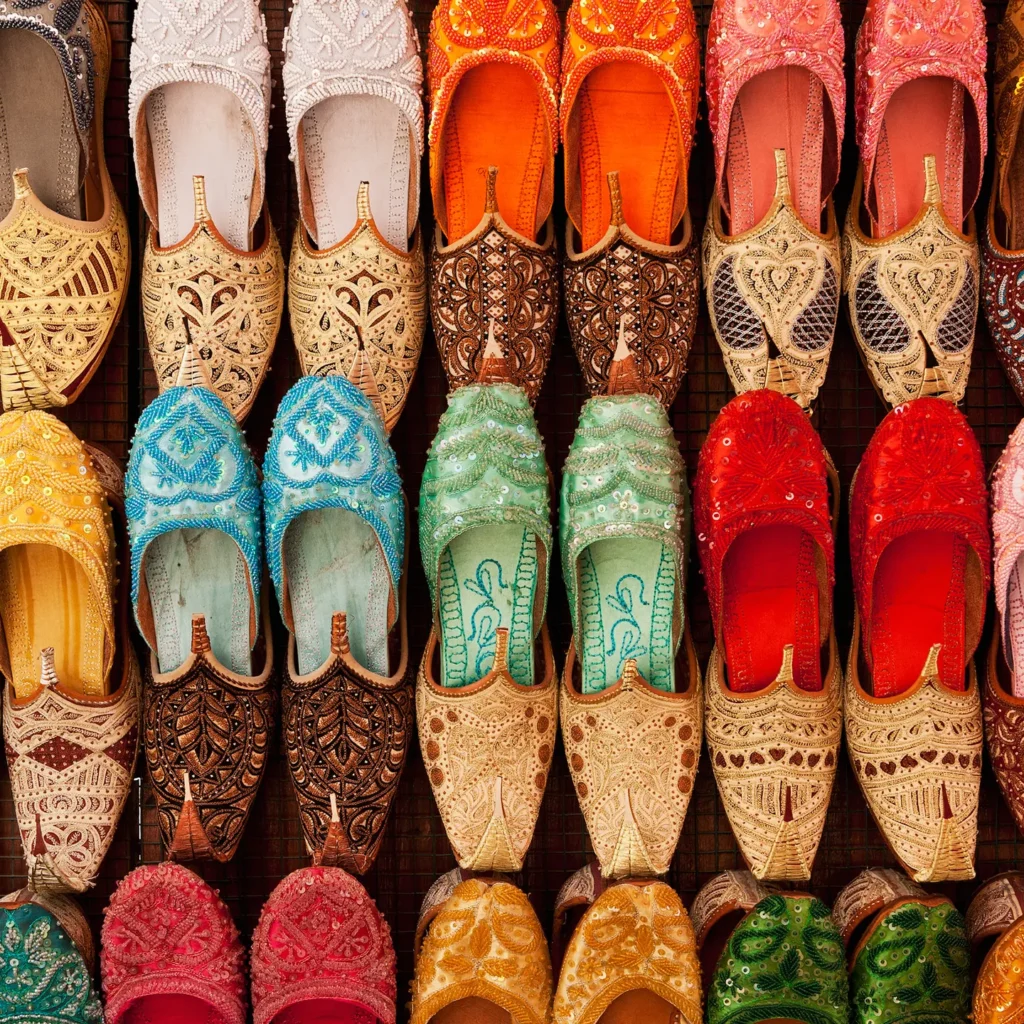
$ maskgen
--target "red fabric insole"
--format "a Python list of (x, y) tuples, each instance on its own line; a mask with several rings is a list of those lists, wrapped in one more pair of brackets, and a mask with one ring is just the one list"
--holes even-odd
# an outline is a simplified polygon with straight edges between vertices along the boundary
[(871, 625), (872, 692), (877, 698), (902, 694), (918, 680), (933, 644), (942, 644), (938, 664), (941, 681), (951, 689), (964, 690), (965, 615), (966, 609), (964, 573), (967, 549), (965, 541), (953, 534), (935, 531), (917, 531), (896, 539), (887, 546), (878, 562), (873, 587)]
[(377, 1016), (363, 1007), (355, 1006), (341, 999), (317, 998), (294, 1004), (276, 1015), (271, 1024), (377, 1024), (378, 1020)]
[(155, 995), (141, 998), (133, 1002), (122, 1017), (123, 1024), (225, 1024), (224, 1018), (220, 1012), (204, 1000), (189, 995)]
[(794, 646), (793, 673), (796, 684), (806, 690), (821, 690), (819, 600), (814, 541), (809, 534), (794, 525), (762, 526), (745, 532), (731, 544), (723, 565), (724, 620), (723, 633), (729, 688), (735, 692), (754, 692), (774, 682), (782, 666), (784, 646)]

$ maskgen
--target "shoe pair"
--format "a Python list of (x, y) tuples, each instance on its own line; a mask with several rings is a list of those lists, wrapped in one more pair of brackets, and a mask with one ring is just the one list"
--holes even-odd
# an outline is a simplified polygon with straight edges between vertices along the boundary
[(683, 462), (664, 408), (652, 397), (640, 394), (596, 397), (585, 404), (563, 473), (560, 521), (562, 560), (574, 629), (559, 697), (545, 615), (551, 542), (550, 487), (543, 446), (525, 390), (508, 384), (470, 385), (452, 392), (427, 459), (420, 499), (420, 548), (433, 602), (433, 626), (417, 679), (417, 720), (424, 763), (455, 855), (461, 867), (475, 871), (519, 871), (534, 831), (554, 751), (560, 704), (569, 768), (605, 878), (667, 872), (692, 790), (701, 743), (700, 681), (695, 655), (684, 625), (686, 492)]
[[(248, 1019), (245, 953), (228, 909), (215, 891), (198, 876), (182, 866), (167, 862), (137, 868), (120, 881), (105, 912), (101, 941), (101, 971), (107, 1024), (182, 1024), (200, 1020), (218, 1024), (244, 1024)], [(294, 871), (278, 884), (265, 903), (251, 942), (249, 965), (253, 1024), (309, 1024), (330, 1019), (360, 1024), (394, 1024), (396, 1013), (396, 960), (388, 925), (364, 888), (340, 868), (309, 867)]]
[[(701, 1020), (701, 989), (693, 927), (678, 894), (663, 882), (651, 879), (603, 885), (594, 865), (578, 870), (562, 888), (556, 900), (553, 950), (559, 977), (553, 984), (552, 958), (540, 924), (526, 894), (505, 880), (463, 876), (457, 868), (438, 879), (426, 895), (417, 928), (415, 977), (412, 986), (410, 1024), (477, 1024), (512, 1020), (526, 1024), (625, 1024), (642, 1020), (664, 1024), (698, 1024)], [(570, 916), (578, 920), (566, 944)]]
[(841, 249), (831, 195), (839, 174), (845, 109), (844, 46), (839, 5), (831, 0), (813, 6), (782, 0), (751, 5), (737, 0), (717, 0), (711, 14), (707, 67), (709, 122), (714, 137), (717, 186), (704, 237), (704, 278), (712, 321), (735, 390), (771, 387), (810, 407), (825, 377), (842, 290), (847, 294), (852, 330), (876, 391), (891, 406), (925, 395), (962, 399), (969, 370), (978, 298), (979, 258), (972, 208), (978, 195), (987, 142), (985, 17), (978, 0), (871, 2), (866, 9), (857, 40), (855, 99), (860, 168)]
[(0, 414), (0, 490), (3, 514), (0, 526), (0, 670), (4, 675), (3, 725), (15, 812), (32, 889), (49, 892), (83, 892), (92, 885), (113, 837), (132, 784), (138, 742), (140, 674), (129, 633), (127, 579), (116, 567), (128, 561), (121, 468), (106, 452), (81, 442), (64, 424), (45, 411), (31, 410)]
[[(178, 385), (156, 398), (140, 418), (129, 462), (127, 484), (133, 602), (140, 631), (151, 649), (146, 678), (144, 745), (165, 845), (171, 858), (233, 857), (270, 754), (277, 700), (263, 549), (290, 638), (281, 697), (285, 742), (308, 850), (318, 862), (365, 871), (373, 861), (404, 762), (411, 696), (403, 685), (408, 661), (405, 626), (405, 502), (394, 456), (379, 417), (362, 391), (343, 377), (303, 378), (284, 396), (263, 465), (262, 494), (253, 460), (235, 419), (207, 383), (202, 362), (188, 345)], [(336, 764), (355, 765), (350, 774), (338, 775)]]
[[(270, 104), (270, 60), (263, 18), (254, 0), (239, 5), (223, 0), (206, 7), (200, 15), (180, 0), (144, 0), (136, 11), (130, 96), (130, 118), (141, 197), (151, 223), (143, 261), (142, 303), (148, 343), (162, 391), (174, 386), (186, 343), (195, 341), (214, 390), (241, 423), (249, 412), (269, 365), (284, 308), (285, 264), (265, 203), (265, 170)], [(426, 290), (423, 251), (417, 228), (419, 165), (423, 145), (422, 74), (415, 31), (403, 0), (382, 0), (346, 5), (333, 0), (302, 0), (294, 6), (285, 41), (284, 83), (287, 125), (298, 185), (302, 221), (296, 230), (289, 271), (289, 306), (292, 332), (304, 374), (345, 376), (365, 392), (389, 431), (401, 413), (419, 359), (425, 325)]]
[(757, 878), (808, 880), (824, 825), (838, 756), (843, 716), (853, 769), (882, 833), (900, 861), (918, 882), (972, 878), (981, 764), (980, 700), (972, 659), (980, 638), (989, 574), (987, 497), (980, 449), (963, 415), (949, 402), (928, 398), (900, 406), (883, 420), (867, 448), (851, 492), (850, 521), (857, 612), (845, 688), (833, 624), (834, 526), (838, 512), (838, 480), (820, 440), (798, 406), (768, 389), (746, 393), (730, 402), (718, 417), (701, 451), (696, 482), (695, 525), (716, 636), (705, 688), (705, 728), (718, 787), (741, 851)]
[(699, 271), (688, 210), (687, 177), (699, 95), (699, 47), (690, 0), (664, 13), (619, 0), (597, 7), (576, 1), (569, 8), (564, 34), (550, 0), (500, 11), (485, 0), (461, 0), (434, 8), (428, 43), (430, 185), (436, 222), (431, 263), (430, 298), (432, 322), (450, 387), (503, 379), (523, 388), (533, 402), (540, 389), (559, 320), (558, 253), (552, 216), (556, 153), (560, 138), (566, 150), (565, 201), (568, 218), (563, 284), (569, 329), (591, 394), (605, 394), (617, 345), (632, 352), (642, 384), (669, 405), (681, 382), (697, 316)]

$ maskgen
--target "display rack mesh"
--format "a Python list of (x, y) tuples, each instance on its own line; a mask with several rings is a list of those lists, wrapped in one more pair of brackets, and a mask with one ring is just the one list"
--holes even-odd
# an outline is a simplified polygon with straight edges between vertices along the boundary
[[(60, 414), (82, 437), (106, 444), (118, 457), (125, 457), (138, 414), (155, 393), (155, 380), (146, 356), (138, 297), (140, 255), (146, 226), (135, 184), (127, 117), (128, 62), (133, 10), (127, 3), (102, 2), (113, 35), (113, 66), (105, 117), (107, 156), (114, 184), (136, 229), (133, 235), (133, 279), (124, 317), (102, 367), (76, 404)], [(422, 898), (434, 878), (455, 865), (414, 740), (379, 858), (364, 880), (391, 927), (398, 953), (400, 1018), (404, 1020), (415, 926)], [(279, 738), (278, 755), (272, 760), (237, 855), (231, 863), (191, 865), (220, 891), (247, 941), (268, 894), (287, 873), (308, 863)], [(849, 646), (853, 610), (845, 499), (855, 466), (885, 410), (860, 363), (845, 318), (841, 317), (827, 378), (813, 420), (838, 467), (845, 497), (837, 552), (836, 619), (841, 650)], [(545, 927), (550, 927), (554, 897), (563, 881), (590, 858), (589, 842), (559, 743), (533, 843), (524, 868), (514, 880), (531, 895)], [(895, 863), (870, 816), (843, 755), (810, 888), (827, 901), (864, 866)], [(717, 871), (743, 866), (704, 754), (670, 879), (688, 905), (697, 889)], [(712, 419), (733, 394), (703, 309), (684, 384), (670, 414), (692, 480), (698, 450)], [(979, 325), (964, 407), (990, 467), (1024, 412), (1006, 381), (984, 326)], [(139, 776), (97, 884), (81, 901), (97, 935), (103, 909), (116, 882), (135, 865), (161, 860), (162, 850), (152, 796), (139, 761)], [(430, 333), (405, 412), (392, 437), (411, 506), (415, 507), (427, 449), (445, 405), (445, 382)], [(265, 0), (265, 12), (274, 67), (274, 102), (267, 173), (267, 194), (272, 218), (286, 253), (296, 224), (297, 203), (284, 123), (280, 73), (287, 0)], [(563, 324), (536, 410), (556, 484), (586, 392)], [(977, 854), (978, 880), (1024, 864), (1024, 846), (987, 764), (983, 778)], [(255, 454), (261, 459), (275, 409), (298, 370), (286, 322), (278, 339), (274, 365), (245, 428)], [(0, 762), (0, 884), (13, 891), (24, 882), (24, 863), (15, 821), (6, 762)], [(420, 657), (430, 627), (429, 598), (415, 545), (415, 518), (411, 535), (408, 612), (412, 656)], [(713, 184), (713, 159), (706, 119), (702, 115), (690, 170), (690, 202), (699, 233)], [(696, 559), (689, 570), (687, 606), (701, 664), (705, 666), (711, 645), (710, 618)], [(557, 559), (553, 559), (548, 607), (552, 639), (560, 659), (567, 647), (570, 625)], [(850, 102), (843, 154), (843, 173), (834, 198), (840, 219), (848, 206), (856, 160)], [(854, 35), (863, 13), (863, 3), (842, 3), (850, 96)], [(938, 887), (965, 909), (976, 882)], [(411, 0), (417, 27), (425, 34), (432, 7), (424, 0)], [(995, 32), (1004, 4), (986, 3), (991, 59)], [(703, 50), (711, 4), (702, 0), (695, 11)], [(429, 191), (425, 188), (420, 224), (431, 230)], [(560, 238), (565, 214), (556, 209)], [(556, 196), (562, 195), (560, 164)]]

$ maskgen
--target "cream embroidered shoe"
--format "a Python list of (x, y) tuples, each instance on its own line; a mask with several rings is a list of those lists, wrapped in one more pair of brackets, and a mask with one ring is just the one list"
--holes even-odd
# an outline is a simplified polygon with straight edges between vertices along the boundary
[(130, 118), (140, 194), (151, 223), (143, 258), (142, 301), (148, 345), (162, 392), (175, 386), (186, 343), (193, 341), (215, 392), (240, 422), (248, 414), (268, 367), (283, 313), (284, 262), (264, 201), (270, 85), (270, 63), (265, 26), (256, 0), (214, 0), (199, 7), (184, 0), (141, 0), (136, 13), (131, 59)]
[(416, 34), (404, 0), (365, 0), (361, 3), (332, 0), (297, 0), (286, 35), (286, 60), (283, 72), (291, 158), (295, 163), (302, 221), (296, 228), (289, 271), (289, 310), (295, 343), (305, 375), (344, 375), (366, 393), (390, 432), (402, 410), (419, 360), (427, 316), (424, 252), (417, 224), (420, 160), (423, 150), (422, 70)]

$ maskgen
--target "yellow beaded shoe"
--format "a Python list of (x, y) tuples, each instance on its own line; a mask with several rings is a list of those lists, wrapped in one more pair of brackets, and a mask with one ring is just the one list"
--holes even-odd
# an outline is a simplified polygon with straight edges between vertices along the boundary
[(103, 150), (103, 107), (110, 67), (111, 45), (109, 30), (96, 4), (87, 0), (70, 22), (66, 6), (31, 2), (0, 8), (0, 137), (6, 141), (0, 149), (0, 399), (4, 411), (66, 406), (77, 398), (98, 368), (121, 316), (130, 272), (130, 241), (125, 216), (110, 179)]

